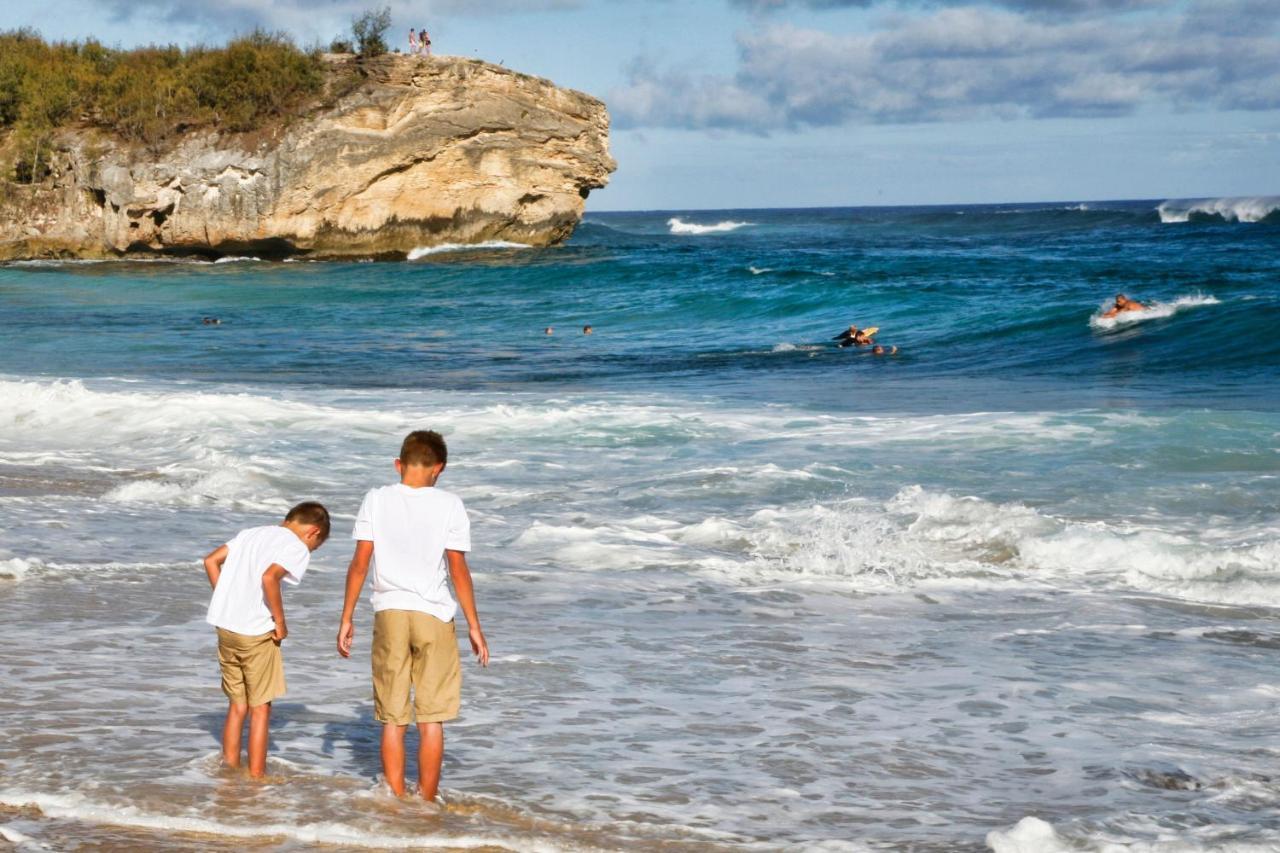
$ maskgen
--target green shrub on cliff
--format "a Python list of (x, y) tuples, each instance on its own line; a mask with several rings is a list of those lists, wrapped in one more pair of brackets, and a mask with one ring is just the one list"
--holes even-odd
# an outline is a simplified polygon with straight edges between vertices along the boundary
[(323, 90), (324, 75), (318, 54), (301, 52), (286, 35), (256, 31), (217, 48), (202, 47), (153, 46), (124, 51), (106, 48), (94, 41), (47, 43), (31, 29), (0, 32), (0, 131), (13, 130), (14, 176), (23, 181), (38, 181), (47, 173), (48, 149), (56, 129), (74, 124), (99, 127), (132, 141), (155, 147), (188, 128), (207, 126), (236, 132), (253, 131), (277, 122), (299, 110)]
[(103, 74), (98, 90), (99, 94), (91, 108), (97, 124), (108, 128), (128, 140), (157, 145), (182, 126), (201, 123), (200, 106), (190, 85), (186, 55), (175, 46), (145, 48), (110, 57), (103, 64)]
[(387, 51), (385, 36), (391, 25), (391, 15), (389, 6), (379, 9), (366, 11), (352, 20), (352, 31), (360, 56), (371, 57), (382, 55)]

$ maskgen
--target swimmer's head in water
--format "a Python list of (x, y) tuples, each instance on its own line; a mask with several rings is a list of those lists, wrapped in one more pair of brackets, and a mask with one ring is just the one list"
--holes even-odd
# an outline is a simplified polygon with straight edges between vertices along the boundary
[(875, 355), (882, 355), (886, 352), (882, 345), (876, 345), (871, 352)]
[(589, 335), (593, 333), (593, 328), (590, 324), (584, 326), (582, 331), (584, 335)]
[(549, 326), (544, 329), (544, 334), (548, 335), (552, 335), (553, 333), (553, 327)]

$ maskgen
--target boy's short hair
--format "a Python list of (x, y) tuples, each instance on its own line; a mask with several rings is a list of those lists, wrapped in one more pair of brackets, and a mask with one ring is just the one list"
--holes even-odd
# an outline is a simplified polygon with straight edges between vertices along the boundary
[(431, 466), (436, 464), (447, 465), (447, 446), (442, 435), (432, 430), (417, 430), (408, 434), (403, 441), (399, 454), (399, 460), (404, 465), (416, 465)]
[(324, 542), (330, 536), (330, 516), (328, 511), (321, 503), (313, 501), (307, 501), (298, 504), (291, 508), (286, 516), (285, 521), (318, 526), (320, 535), (320, 541)]

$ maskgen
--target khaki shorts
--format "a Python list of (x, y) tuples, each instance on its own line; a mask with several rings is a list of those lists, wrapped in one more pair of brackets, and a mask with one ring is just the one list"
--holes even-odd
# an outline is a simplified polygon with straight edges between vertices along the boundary
[[(460, 709), (461, 670), (454, 622), (444, 622), (426, 613), (404, 610), (383, 610), (375, 613), (372, 649), (372, 665), (376, 720), (403, 726), (415, 720), (419, 723), (440, 722), (456, 718)], [(412, 714), (410, 706), (410, 686), (413, 690)]]
[(286, 685), (280, 646), (272, 638), (272, 633), (249, 636), (217, 628), (218, 656), (221, 667), (223, 691), (232, 703), (253, 706), (265, 705), (286, 693)]

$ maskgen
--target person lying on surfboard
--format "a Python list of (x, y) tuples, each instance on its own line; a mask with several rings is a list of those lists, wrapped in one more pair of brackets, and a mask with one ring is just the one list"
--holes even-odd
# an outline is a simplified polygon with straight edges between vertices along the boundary
[(840, 347), (872, 345), (874, 334), (878, 331), (878, 327), (869, 327), (865, 329), (860, 329), (854, 325), (850, 325), (848, 329), (843, 331), (832, 339), (839, 342)]
[(1114, 306), (1109, 310), (1101, 315), (1104, 318), (1109, 318), (1117, 316), (1120, 313), (1146, 310), (1147, 306), (1130, 298), (1123, 294), (1117, 294), (1115, 298)]

